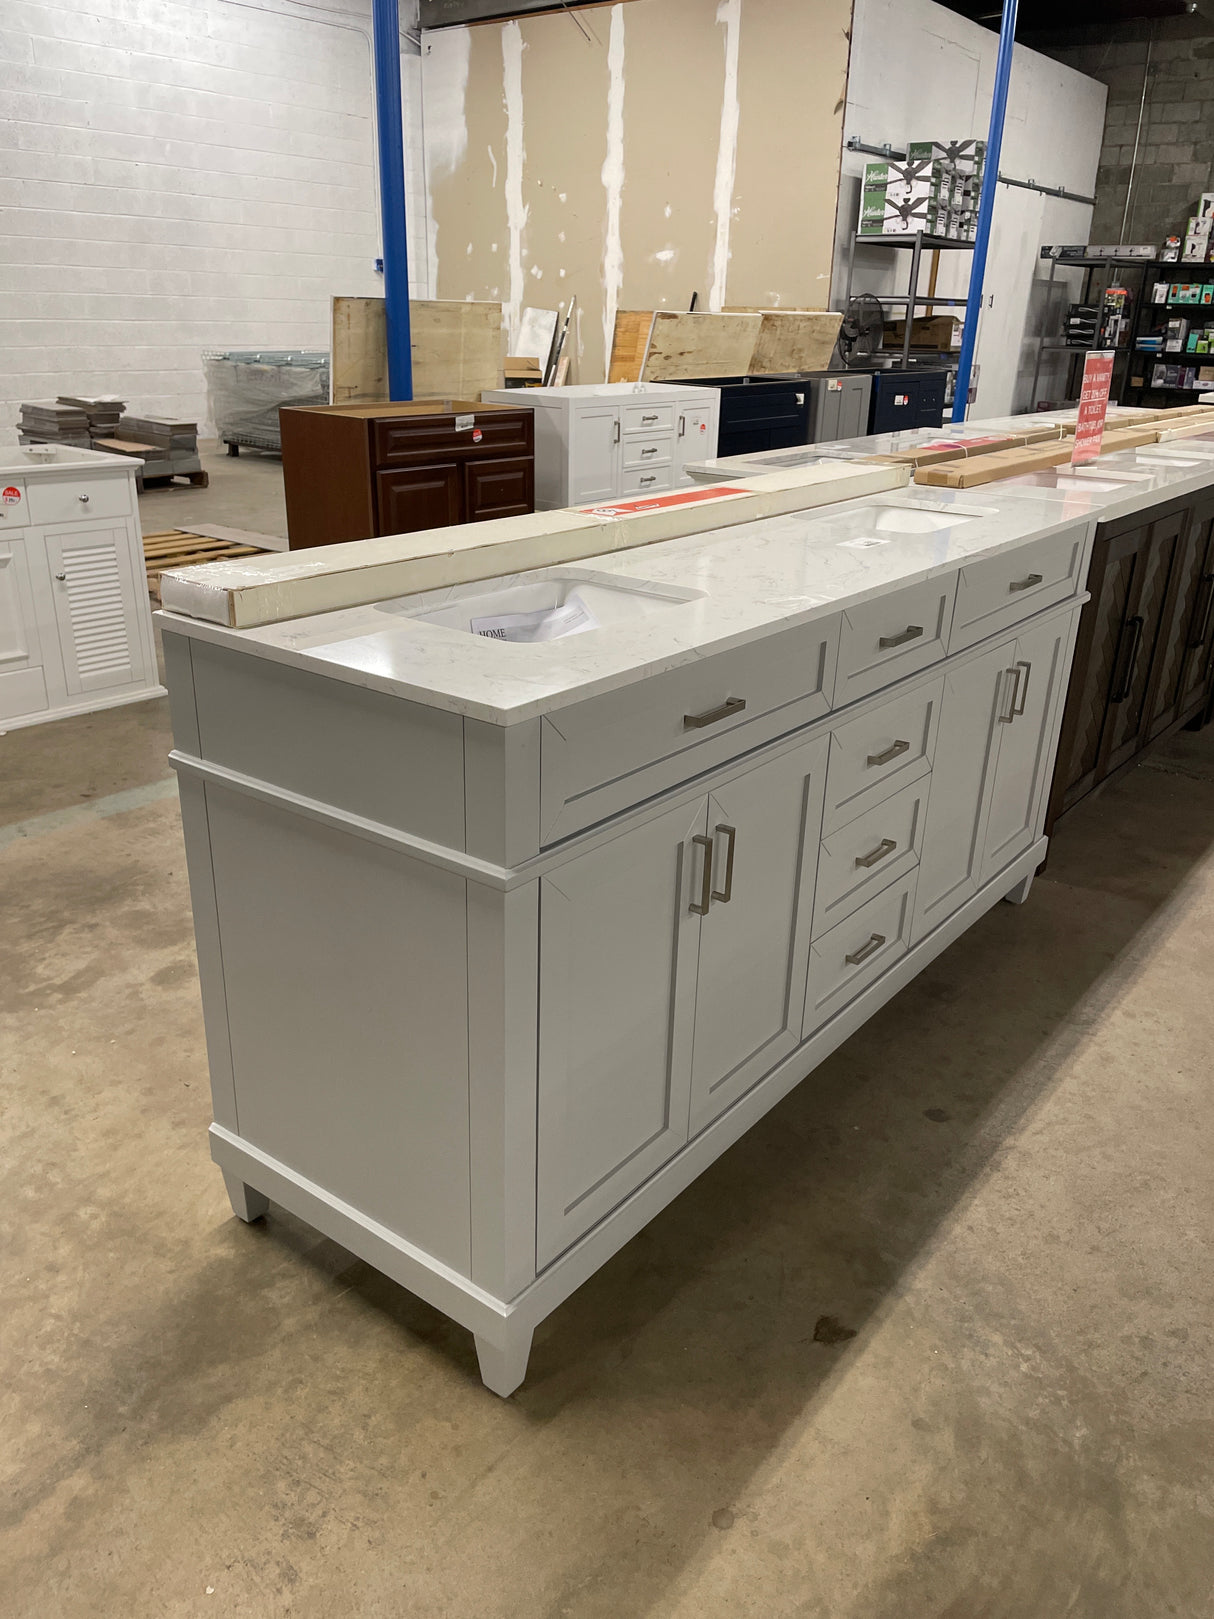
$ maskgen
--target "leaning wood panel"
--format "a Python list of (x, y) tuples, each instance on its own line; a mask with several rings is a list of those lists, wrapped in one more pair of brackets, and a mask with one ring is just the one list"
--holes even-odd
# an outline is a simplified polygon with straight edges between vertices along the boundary
[[(410, 300), (410, 312), (414, 398), (453, 397), (475, 399), (481, 391), (502, 386), (503, 358), (501, 303), (436, 300)], [(391, 398), (388, 375), (385, 305), (383, 298), (339, 297), (332, 299), (332, 404), (384, 403)]]
[(838, 336), (843, 314), (833, 311), (763, 311), (762, 322), (750, 367), (750, 375), (828, 370)]
[(389, 399), (387, 360), (385, 303), (382, 298), (335, 296), (332, 300), (331, 335), (331, 403), (338, 405), (381, 402)]
[(762, 323), (763, 316), (659, 311), (655, 313), (648, 355), (642, 376), (646, 381), (675, 381), (724, 376), (748, 375)]
[(616, 315), (608, 378), (609, 382), (632, 382), (640, 379), (654, 318), (653, 310), (635, 311), (619, 310)]

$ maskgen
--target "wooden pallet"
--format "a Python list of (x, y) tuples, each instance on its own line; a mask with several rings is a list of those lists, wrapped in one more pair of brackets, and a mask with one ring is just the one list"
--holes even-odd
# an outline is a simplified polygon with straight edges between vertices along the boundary
[(203, 488), (209, 487), (209, 474), (205, 469), (189, 472), (164, 474), (160, 473), (148, 474), (141, 472), (137, 475), (138, 492), (148, 489), (156, 490), (189, 486)]
[(263, 553), (262, 548), (204, 536), (181, 530), (171, 530), (144, 535), (143, 544), (148, 591), (154, 602), (160, 602), (160, 575), (164, 571), (203, 562), (225, 560)]

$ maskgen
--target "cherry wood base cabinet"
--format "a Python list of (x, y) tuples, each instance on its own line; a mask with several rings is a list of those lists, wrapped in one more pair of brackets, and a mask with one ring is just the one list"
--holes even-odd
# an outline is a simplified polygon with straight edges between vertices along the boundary
[(285, 407), (280, 412), (284, 480), (290, 548), (294, 549), (526, 514), (534, 510), (534, 422), (531, 408), (437, 400), (408, 403), (336, 407)]
[(1150, 742), (1187, 723), (1208, 721), (1214, 684), (1214, 494), (1204, 493), (1191, 502), (1177, 502), (1149, 513), (1097, 526), (1088, 581), (1090, 599), (1082, 614), (1046, 830), (1106, 779), (1128, 766)]
[(214, 1096), (213, 1150), (240, 1218), (256, 1219), (270, 1197), (474, 1331), (484, 1383), (506, 1396), (524, 1379), (533, 1327), (946, 946), (1000, 899), (1023, 900), (1047, 847), (1042, 831), (1092, 531), (1081, 524), (968, 564), (514, 723), (493, 723), (254, 654), (236, 633), (166, 617), (163, 627)]

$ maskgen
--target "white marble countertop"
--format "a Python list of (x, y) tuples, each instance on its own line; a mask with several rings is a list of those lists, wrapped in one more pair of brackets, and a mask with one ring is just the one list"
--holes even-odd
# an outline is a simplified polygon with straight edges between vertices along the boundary
[[(1086, 472), (1064, 467), (966, 490), (911, 485), (894, 492), (708, 531), (556, 567), (240, 630), (172, 614), (160, 614), (166, 628), (445, 710), (503, 725), (522, 721), (868, 600), (1075, 524), (1117, 518), (1214, 486), (1214, 435), (1110, 454)], [(416, 617), (513, 585), (534, 586), (550, 579), (581, 580), (606, 592), (604, 603), (617, 602), (631, 585), (651, 610), (586, 632), (545, 643), (504, 643)]]
[[(166, 613), (164, 627), (499, 725), (521, 721), (857, 604), (1068, 526), (1075, 520), (1057, 501), (989, 499), (987, 490), (950, 500), (951, 491), (921, 490), (909, 501), (905, 491), (741, 524), (525, 574), (238, 631)], [(542, 644), (505, 643), (410, 617), (517, 582), (532, 584), (554, 576), (626, 586), (634, 581), (688, 600), (666, 600), (644, 616)], [(921, 527), (930, 513), (942, 526)]]
[(60, 445), (46, 446), (54, 452), (51, 456), (38, 455), (25, 446), (0, 444), (0, 476), (5, 478), (37, 476), (44, 473), (61, 474), (66, 471), (95, 472), (108, 469), (137, 470), (143, 462), (138, 458)]

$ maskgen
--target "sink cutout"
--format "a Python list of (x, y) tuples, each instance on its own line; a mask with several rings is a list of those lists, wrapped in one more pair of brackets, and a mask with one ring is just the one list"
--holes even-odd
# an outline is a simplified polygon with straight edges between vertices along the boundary
[(538, 644), (617, 624), (633, 623), (652, 614), (703, 598), (703, 591), (598, 573), (591, 570), (552, 570), (517, 579), (489, 580), (452, 588), (438, 600), (413, 597), (374, 605), (380, 611), (510, 644)]
[(879, 531), (893, 534), (916, 535), (930, 533), (963, 524), (989, 514), (987, 510), (954, 505), (936, 507), (923, 504), (881, 507), (873, 525)]

